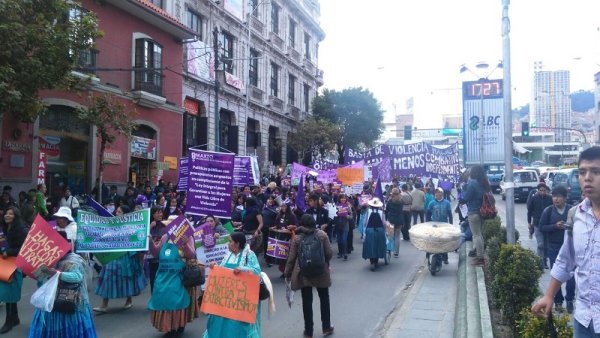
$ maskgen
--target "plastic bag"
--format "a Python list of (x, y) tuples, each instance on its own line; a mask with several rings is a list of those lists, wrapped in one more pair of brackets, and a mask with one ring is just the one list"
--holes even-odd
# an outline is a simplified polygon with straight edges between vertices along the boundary
[(294, 292), (291, 288), (291, 281), (286, 279), (285, 281), (286, 285), (286, 299), (289, 307), (291, 308), (292, 305), (294, 301), (294, 297), (295, 291)]
[(37, 308), (47, 312), (52, 312), (56, 295), (59, 279), (60, 273), (57, 272), (47, 281), (39, 288), (33, 293), (30, 300), (31, 304)]

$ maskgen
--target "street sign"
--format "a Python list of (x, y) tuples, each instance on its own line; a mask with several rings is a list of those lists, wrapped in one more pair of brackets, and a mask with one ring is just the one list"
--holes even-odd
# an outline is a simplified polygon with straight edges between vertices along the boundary
[(484, 164), (500, 164), (504, 163), (504, 133), (503, 104), (504, 98), (503, 91), (503, 79), (479, 79), (481, 80), (463, 82), (463, 146), (465, 165)]

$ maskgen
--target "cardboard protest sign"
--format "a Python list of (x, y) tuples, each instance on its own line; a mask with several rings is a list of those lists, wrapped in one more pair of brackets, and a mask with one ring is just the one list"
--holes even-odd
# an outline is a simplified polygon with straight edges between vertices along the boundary
[(105, 252), (144, 251), (148, 250), (148, 237), (150, 230), (150, 209), (143, 209), (120, 216), (110, 217), (104, 217), (88, 212), (80, 210), (77, 216), (78, 227), (77, 231), (76, 252), (90, 252), (92, 253)]
[(28, 276), (35, 278), (33, 272), (43, 265), (52, 267), (64, 256), (72, 249), (72, 245), (54, 230), (50, 226), (39, 214), (35, 219), (16, 259), (16, 265)]
[(178, 247), (182, 248), (189, 237), (193, 236), (194, 231), (187, 219), (184, 215), (180, 215), (168, 224), (165, 230), (168, 235), (170, 240)]
[(355, 168), (345, 167), (336, 169), (337, 175), (337, 180), (341, 181), (345, 185), (351, 185), (355, 183), (363, 183), (364, 179), (364, 168)]
[(202, 312), (252, 324), (256, 322), (256, 314), (258, 307), (258, 302), (260, 277), (250, 272), (242, 272), (236, 275), (234, 274), (232, 269), (215, 266), (208, 277), (201, 308)]
[(16, 257), (7, 257), (3, 259), (1, 257), (0, 260), (0, 281), (9, 282), (9, 283), (12, 281), (13, 275), (17, 268), (16, 261)]

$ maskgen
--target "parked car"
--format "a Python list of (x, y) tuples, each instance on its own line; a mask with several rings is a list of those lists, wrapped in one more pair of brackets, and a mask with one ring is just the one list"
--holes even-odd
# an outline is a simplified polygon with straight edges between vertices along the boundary
[(578, 177), (579, 173), (577, 168), (570, 168), (556, 171), (554, 175), (553, 182), (552, 186), (555, 187), (561, 185), (566, 187), (568, 192), (567, 201), (571, 204), (575, 204), (579, 203), (582, 194), (582, 190), (579, 184)]
[[(513, 172), (514, 192), (514, 197), (515, 201), (526, 201), (528, 197), (531, 190), (536, 189), (539, 182), (539, 177), (537, 171), (528, 169), (521, 170), (516, 170)], [(505, 183), (503, 179), (500, 184), (502, 200), (506, 200), (505, 189)]]
[(491, 167), (487, 169), (487, 174), (488, 180), (490, 184), (492, 192), (495, 193), (500, 192), (500, 182), (501, 182), (504, 175), (504, 171), (502, 168), (498, 167)]

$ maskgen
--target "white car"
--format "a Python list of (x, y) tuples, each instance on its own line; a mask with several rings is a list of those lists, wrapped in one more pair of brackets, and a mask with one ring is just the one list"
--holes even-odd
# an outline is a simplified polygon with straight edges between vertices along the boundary
[[(525, 169), (523, 170), (516, 170), (513, 172), (514, 190), (514, 197), (515, 201), (519, 200), (526, 201), (528, 197), (531, 190), (536, 189), (540, 181), (538, 174), (536, 170)], [(504, 177), (500, 184), (502, 200), (506, 200), (505, 191), (505, 184)]]

